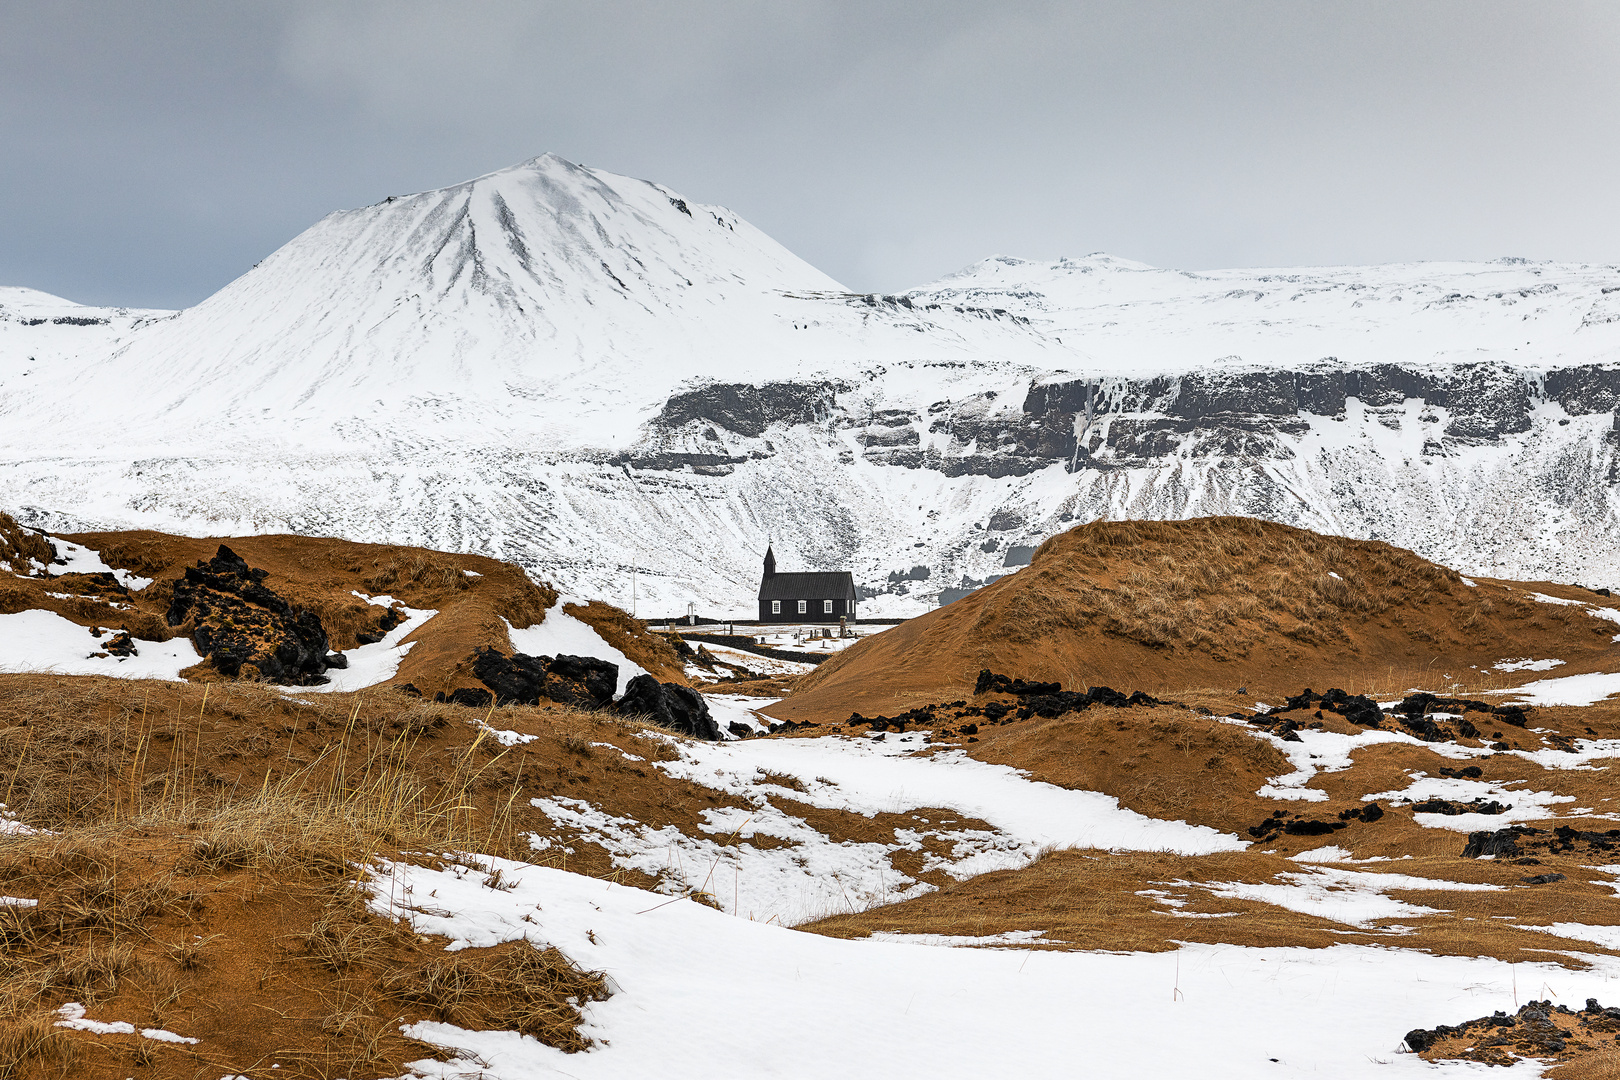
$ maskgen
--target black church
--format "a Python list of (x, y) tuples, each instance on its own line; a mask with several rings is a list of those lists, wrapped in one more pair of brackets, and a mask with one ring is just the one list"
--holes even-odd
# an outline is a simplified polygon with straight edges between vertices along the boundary
[(758, 595), (759, 621), (782, 623), (836, 623), (841, 619), (855, 622), (857, 599), (852, 573), (848, 572), (815, 572), (777, 573), (774, 552), (768, 547), (764, 558), (763, 575)]

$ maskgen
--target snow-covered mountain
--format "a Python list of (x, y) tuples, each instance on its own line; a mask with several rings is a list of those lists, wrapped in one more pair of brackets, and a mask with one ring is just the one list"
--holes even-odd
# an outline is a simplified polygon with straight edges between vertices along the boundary
[(35, 289), (0, 286), (0, 395), (19, 392), (28, 385), (25, 381), (57, 374), (110, 352), (121, 338), (135, 328), (173, 317), (174, 312), (121, 308), (101, 308), (83, 305)]
[[(549, 155), (471, 182), (328, 216), (201, 305), (178, 314), (124, 313), (96, 326), (0, 323), (0, 503), (41, 524), (155, 526), (192, 533), (283, 530), (486, 552), (521, 562), (564, 587), (654, 612), (749, 610), (767, 535), (787, 568), (849, 567), (872, 596), (864, 613), (920, 611), (945, 587), (973, 586), (1017, 563), (1016, 549), (1087, 517), (1249, 513), (1332, 532), (1383, 538), (1473, 572), (1618, 581), (1614, 414), (1620, 379), (1620, 270), (1529, 262), (1188, 273), (1098, 256), (1040, 264), (998, 257), (902, 295), (851, 294), (727, 210)], [(101, 336), (27, 364), (21, 331), (96, 330)]]
[(1160, 269), (1099, 254), (1045, 264), (1004, 257), (988, 259), (907, 294), (916, 303), (1005, 308), (1030, 319), (1044, 332), (1084, 346), (1096, 375), (1191, 371), (1225, 358), (1251, 366), (1290, 367), (1327, 357), (1349, 365), (1495, 362), (1526, 367), (1564, 366), (1612, 358), (1620, 347), (1620, 268), (1504, 259), (1489, 263), (1433, 262), (1357, 267), (1185, 271)]

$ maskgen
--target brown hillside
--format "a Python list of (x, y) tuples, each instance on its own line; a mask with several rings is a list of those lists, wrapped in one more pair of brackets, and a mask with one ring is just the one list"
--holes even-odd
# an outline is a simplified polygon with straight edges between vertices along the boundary
[[(154, 580), (139, 592), (125, 592), (104, 575), (69, 574), (50, 578), (0, 575), (0, 614), (44, 608), (85, 626), (125, 627), (138, 639), (165, 640), (188, 631), (188, 626), (170, 627), (166, 618), (177, 581), (187, 568), (212, 557), (225, 543), (253, 567), (269, 572), (263, 584), (295, 607), (318, 615), (334, 650), (354, 649), (360, 633), (377, 631), (386, 609), (353, 595), (386, 596), (410, 608), (435, 610), (439, 613), (404, 640), (417, 643), (403, 661), (392, 683), (411, 683), (427, 694), (483, 685), (467, 671), (467, 660), (478, 646), (512, 649), (502, 619), (520, 628), (539, 623), (558, 597), (550, 585), (534, 583), (520, 567), (488, 557), (293, 535), (196, 538), (140, 530), (65, 535), (61, 538), (97, 551), (106, 564)], [(568, 612), (593, 626), (608, 642), (663, 681), (686, 682), (679, 657), (670, 645), (616, 608), (595, 601), (567, 607)], [(49, 559), (44, 538), (0, 513), (0, 563), (24, 571), (30, 559)], [(218, 677), (205, 666), (187, 673), (196, 680)]]
[(1092, 522), (1049, 539), (1037, 550), (1030, 566), (972, 595), (858, 644), (802, 679), (798, 692), (769, 711), (792, 720), (842, 720), (854, 712), (891, 715), (916, 705), (968, 697), (980, 669), (1082, 689), (1090, 685), (1171, 693), (1191, 687), (1246, 688), (1256, 694), (1296, 693), (1304, 687), (1401, 690), (1417, 681), (1478, 683), (1494, 663), (1506, 657), (1552, 657), (1566, 661), (1559, 674), (1581, 672), (1615, 657), (1614, 624), (1587, 615), (1580, 607), (1540, 603), (1529, 598), (1535, 590), (1598, 607), (1614, 602), (1577, 587), (1479, 580), (1471, 587), (1457, 572), (1385, 543), (1331, 537), (1255, 519), (1224, 517), (1175, 522)]
[[(242, 682), (201, 685), (79, 676), (0, 675), (0, 800), (25, 828), (0, 828), (0, 895), (35, 898), (35, 907), (0, 906), (0, 1078), (188, 1079), (239, 1075), (309, 1079), (398, 1076), (410, 1062), (443, 1053), (401, 1036), (401, 1024), (433, 1018), (482, 1029), (512, 1028), (570, 1052), (590, 1045), (576, 1028), (582, 1004), (608, 995), (599, 973), (581, 971), (563, 954), (518, 943), (446, 954), (445, 943), (366, 912), (355, 883), (374, 858), (443, 859), (478, 868), (480, 853), (535, 860), (528, 837), (556, 835), (556, 826), (528, 804), (528, 793), (588, 792), (627, 812), (697, 830), (715, 795), (644, 764), (674, 750), (635, 721), (609, 713), (517, 706), (478, 711), (380, 689), (289, 698), (275, 687)], [(185, 1045), (59, 1029), (54, 1010), (73, 1000), (104, 1016), (180, 1031), (201, 1042)], [(556, 846), (564, 867), (646, 885), (656, 879), (613, 867), (606, 850), (570, 836)], [(490, 736), (486, 723), (529, 739), (512, 746)]]

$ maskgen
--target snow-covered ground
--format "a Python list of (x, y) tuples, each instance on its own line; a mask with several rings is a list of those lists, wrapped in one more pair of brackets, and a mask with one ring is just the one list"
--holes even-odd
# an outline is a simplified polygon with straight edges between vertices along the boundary
[[(793, 676), (807, 673), (816, 667), (813, 663), (784, 660), (709, 643), (703, 643), (712, 656), (720, 661), (744, 667), (758, 674), (768, 676)], [(705, 669), (697, 668), (695, 673), (701, 676), (710, 675)]]
[(506, 622), (509, 639), (514, 650), (525, 655), (571, 655), (592, 657), (618, 665), (618, 681), (614, 697), (622, 696), (630, 680), (648, 672), (628, 658), (623, 652), (606, 642), (593, 627), (563, 610), (568, 600), (559, 597), (558, 602), (548, 609), (541, 623), (519, 629)]
[(43, 673), (180, 680), (179, 672), (203, 660), (187, 637), (161, 642), (132, 639), (137, 654), (125, 658), (104, 653), (104, 647), (119, 630), (102, 628), (101, 638), (93, 636), (89, 629), (44, 609), (0, 615), (0, 673)]
[(704, 699), (721, 730), (729, 738), (729, 726), (733, 723), (740, 723), (756, 732), (766, 731), (775, 721), (761, 715), (759, 711), (777, 702), (780, 698), (704, 693)]
[[(598, 1045), (571, 1056), (512, 1032), (471, 1031), (438, 1021), (413, 1024), (410, 1036), (465, 1053), (454, 1062), (417, 1061), (413, 1075), (444, 1080), (538, 1080), (543, 1077), (792, 1077), (1097, 1077), (1103, 1080), (1190, 1076), (1244, 1080), (1265, 1076), (1396, 1077), (1478, 1077), (1485, 1067), (1460, 1063), (1429, 1064), (1401, 1049), (1405, 1031), (1515, 1008), (1532, 994), (1569, 1002), (1612, 997), (1620, 963), (1595, 955), (1590, 971), (1349, 945), (1314, 950), (1188, 945), (1169, 953), (1113, 953), (947, 947), (903, 941), (830, 939), (722, 914), (696, 903), (528, 864), (488, 859), (483, 869), (388, 864), (372, 877), (372, 905), (380, 914), (408, 918), (418, 933), (448, 936), (451, 950), (517, 940), (556, 946), (587, 969), (607, 972), (614, 996), (585, 1006), (585, 1033)], [(1539, 1076), (1539, 1066), (1526, 1063), (1489, 1072), (1492, 1077)], [(484, 887), (491, 871), (499, 869), (502, 889)]]
[[(924, 866), (963, 879), (984, 872), (1028, 865), (1043, 848), (1068, 846), (1191, 854), (1244, 850), (1246, 842), (1210, 828), (1148, 818), (1119, 806), (1113, 797), (1031, 781), (1016, 769), (977, 761), (956, 750), (932, 752), (920, 731), (878, 740), (863, 738), (770, 739), (720, 743), (679, 742), (679, 759), (653, 763), (668, 774), (734, 796), (748, 808), (722, 807), (704, 811), (703, 839), (690, 836), (671, 826), (658, 828), (607, 813), (579, 798), (537, 797), (531, 803), (564, 829), (578, 832), (606, 848), (618, 866), (651, 874), (673, 893), (695, 888), (712, 894), (726, 911), (786, 924), (915, 896), (934, 888), (896, 870), (889, 859), (897, 851), (926, 851)], [(894, 832), (892, 840), (850, 841), (825, 836), (794, 811), (795, 802), (868, 816), (939, 810), (986, 823), (987, 828), (922, 816)], [(946, 845), (946, 854), (926, 849), (929, 840)], [(774, 841), (759, 847), (749, 842), (756, 836)], [(799, 788), (780, 787), (785, 776)], [(543, 852), (550, 840), (536, 841)]]

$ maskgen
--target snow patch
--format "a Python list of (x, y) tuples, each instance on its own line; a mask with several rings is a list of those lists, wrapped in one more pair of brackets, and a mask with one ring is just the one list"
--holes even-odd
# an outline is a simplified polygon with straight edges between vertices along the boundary
[(58, 560), (46, 567), (46, 572), (51, 575), (109, 573), (123, 586), (133, 592), (141, 591), (152, 583), (153, 579), (141, 577), (126, 570), (111, 567), (104, 562), (99, 553), (84, 546), (54, 537), (46, 537), (57, 550)]
[(1565, 661), (1558, 659), (1543, 659), (1537, 660), (1525, 658), (1518, 659), (1505, 659), (1493, 665), (1494, 670), (1505, 672), (1522, 671), (1520, 670), (1539, 671), (1549, 670), (1554, 667), (1564, 665)]
[(1286, 872), (1277, 875), (1282, 881), (1263, 883), (1223, 882), (1196, 883), (1178, 880), (1177, 885), (1206, 889), (1217, 897), (1260, 902), (1351, 926), (1364, 927), (1379, 921), (1436, 914), (1439, 909), (1410, 904), (1385, 895), (1391, 890), (1501, 891), (1505, 886), (1464, 883), (1394, 874), (1384, 874), (1320, 866), (1296, 873)]
[(92, 654), (101, 652), (111, 630), (104, 630), (102, 638), (92, 637), (88, 629), (53, 612), (39, 609), (0, 615), (0, 673), (46, 673), (72, 675), (101, 675), (123, 678), (145, 678), (180, 681), (179, 671), (203, 661), (189, 639), (180, 636), (163, 643), (132, 638), (137, 654), (127, 657)]
[(518, 653), (534, 656), (576, 655), (592, 657), (618, 665), (618, 680), (614, 699), (623, 696), (630, 679), (648, 673), (619, 650), (605, 641), (593, 627), (564, 611), (566, 600), (560, 596), (558, 601), (547, 611), (541, 623), (523, 629), (515, 628), (503, 619), (513, 649)]
[(1594, 704), (1620, 692), (1620, 673), (1608, 673), (1594, 672), (1532, 682), (1508, 691), (1495, 692), (1514, 695), (1513, 702), (1541, 706), (1586, 706)]
[(1493, 831), (1515, 822), (1541, 820), (1557, 816), (1551, 808), (1554, 804), (1574, 802), (1574, 798), (1549, 792), (1510, 789), (1510, 785), (1524, 782), (1511, 780), (1507, 786), (1487, 781), (1459, 778), (1432, 777), (1419, 773), (1414, 776), (1411, 784), (1403, 789), (1363, 795), (1361, 801), (1390, 800), (1417, 802), (1437, 798), (1455, 802), (1496, 801), (1510, 807), (1505, 813), (1492, 815), (1476, 814), (1447, 815), (1436, 813), (1414, 813), (1414, 821), (1422, 826), (1466, 833), (1481, 830)]
[(1606, 925), (1590, 925), (1577, 923), (1563, 922), (1543, 926), (1539, 925), (1516, 924), (1517, 928), (1551, 934), (1566, 938), (1591, 942), (1607, 949), (1620, 950), (1620, 926)]
[[(304, 687), (283, 687), (288, 692), (347, 692), (363, 689), (386, 682), (394, 677), (402, 661), (416, 643), (402, 641), (438, 613), (436, 609), (414, 609), (399, 603), (399, 609), (405, 613), (405, 620), (388, 632), (381, 641), (361, 646), (343, 653), (349, 664), (345, 669), (330, 669), (325, 673), (329, 681), (324, 685)], [(353, 595), (371, 604), (391, 608), (398, 602), (389, 595), (371, 596), (355, 591)]]
[(138, 1029), (131, 1023), (119, 1021), (109, 1022), (96, 1021), (86, 1018), (86, 1007), (81, 1003), (71, 1002), (61, 1006), (56, 1012), (61, 1018), (54, 1026), (97, 1034), (135, 1034), (139, 1029), (139, 1034), (150, 1040), (178, 1044), (193, 1045), (200, 1041), (195, 1038), (185, 1037), (163, 1029), (146, 1028)]
[(1288, 857), (1292, 861), (1314, 863), (1333, 863), (1353, 861), (1352, 853), (1344, 848), (1334, 845), (1329, 845), (1297, 853)]
[(757, 698), (738, 695), (704, 694), (704, 699), (708, 704), (711, 713), (726, 738), (733, 738), (728, 728), (731, 723), (741, 723), (753, 731), (761, 733), (768, 732), (770, 720), (759, 715), (759, 711), (777, 702), (780, 698)]

